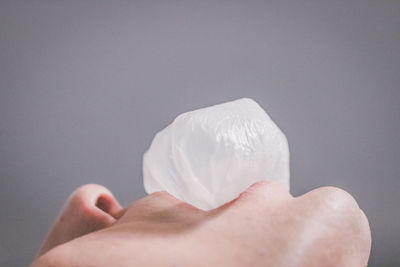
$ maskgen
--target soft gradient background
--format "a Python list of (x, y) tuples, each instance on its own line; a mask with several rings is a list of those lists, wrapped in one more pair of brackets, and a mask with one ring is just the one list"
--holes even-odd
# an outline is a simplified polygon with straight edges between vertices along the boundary
[(86, 183), (98, 183), (109, 187), (124, 205), (145, 195), (141, 173), (142, 155), (149, 145), (154, 134), (182, 112), (246, 96), (254, 99), (267, 110), (288, 137), (291, 150), (292, 194), (299, 195), (319, 186), (330, 185), (341, 187), (353, 194), (368, 217), (372, 228), (373, 244), (370, 266), (400, 266), (400, 0), (289, 1), (2, 1), (0, 8), (0, 200), (3, 206), (0, 218), (0, 266), (25, 266), (31, 261), (41, 241), (64, 201), (75, 188)]

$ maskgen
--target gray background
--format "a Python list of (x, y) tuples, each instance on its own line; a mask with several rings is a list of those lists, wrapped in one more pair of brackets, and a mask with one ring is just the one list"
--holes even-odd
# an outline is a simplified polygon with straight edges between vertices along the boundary
[(169, 123), (181, 112), (246, 96), (254, 99), (267, 110), (288, 137), (291, 150), (292, 194), (299, 195), (319, 186), (330, 185), (341, 187), (353, 194), (368, 216), (372, 230), (373, 244), (370, 266), (400, 266), (400, 106), (400, 1), (320, 1), (126, 1), (0, 1), (0, 200), (3, 205), (0, 220), (0, 265), (5, 266), (23, 266), (30, 262), (48, 228), (68, 195), (79, 185), (96, 182), (108, 186), (124, 205), (145, 195), (142, 183), (141, 160), (155, 133)]

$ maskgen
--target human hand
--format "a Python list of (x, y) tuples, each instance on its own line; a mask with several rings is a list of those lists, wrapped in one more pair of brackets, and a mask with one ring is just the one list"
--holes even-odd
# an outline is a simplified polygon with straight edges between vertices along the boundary
[(165, 192), (153, 193), (133, 203), (127, 209), (122, 209), (118, 202), (106, 188), (98, 185), (86, 185), (77, 189), (69, 198), (39, 252), (39, 258), (31, 265), (36, 267), (51, 266), (231, 266), (367, 266), (371, 243), (370, 230), (367, 219), (351, 195), (340, 189), (332, 187), (325, 187), (313, 190), (299, 197), (292, 197), (284, 187), (277, 183), (264, 181), (255, 184), (250, 187), (236, 199), (215, 210), (203, 211), (180, 201)]

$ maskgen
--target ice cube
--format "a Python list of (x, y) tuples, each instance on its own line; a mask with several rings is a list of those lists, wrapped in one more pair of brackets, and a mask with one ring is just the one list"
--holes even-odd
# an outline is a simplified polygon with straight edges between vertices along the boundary
[(200, 109), (181, 114), (168, 126), (156, 134), (150, 147), (143, 157), (143, 166), (144, 186), (147, 193), (165, 190), (177, 198), (203, 210), (208, 210), (216, 208), (234, 199), (249, 186), (258, 181), (267, 179), (279, 182), (289, 188), (289, 151), (286, 137), (261, 107), (253, 100), (246, 98), (237, 100)]

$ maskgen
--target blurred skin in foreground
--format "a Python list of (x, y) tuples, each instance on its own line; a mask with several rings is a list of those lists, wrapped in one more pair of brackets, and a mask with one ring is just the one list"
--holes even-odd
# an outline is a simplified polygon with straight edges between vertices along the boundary
[(133, 203), (124, 210), (110, 191), (99, 185), (86, 185), (79, 188), (70, 196), (43, 244), (36, 260), (31, 265), (35, 267), (50, 266), (198, 266), (341, 266), (367, 266), (371, 245), (371, 235), (367, 219), (351, 195), (340, 189), (332, 187), (318, 188), (298, 197), (293, 197), (283, 186), (274, 182), (265, 181), (254, 184), (236, 199), (215, 210), (203, 211), (182, 202), (165, 192), (153, 193)]

